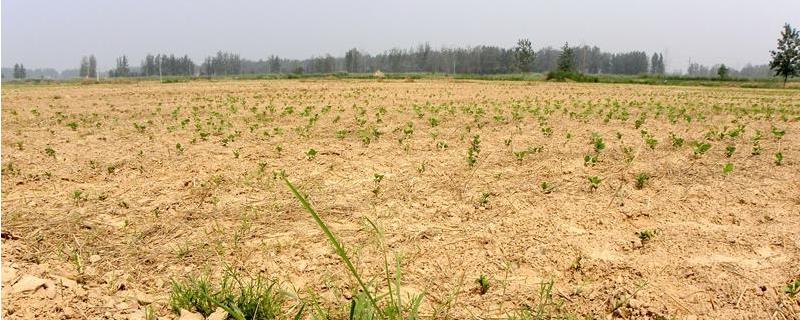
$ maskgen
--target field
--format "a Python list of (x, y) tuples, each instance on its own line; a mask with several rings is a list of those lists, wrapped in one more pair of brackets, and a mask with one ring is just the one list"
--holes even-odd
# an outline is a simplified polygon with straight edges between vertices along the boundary
[[(360, 308), (369, 299), (322, 229), (284, 180), (294, 185), (342, 245), (358, 274), (386, 314), (397, 303), (407, 307), (397, 313), (437, 319), (553, 318), (698, 319), (800, 319), (800, 111), (800, 90), (463, 80), (370, 80), (303, 79), (293, 80), (201, 81), (170, 83), (4, 85), (2, 92), (2, 231), (3, 319), (130, 318), (172, 317), (181, 307), (208, 314), (176, 298), (183, 288), (199, 285), (186, 279), (203, 277), (213, 286), (261, 277), (272, 284), (273, 306), (282, 318), (328, 316), (346, 319), (355, 300)], [(409, 299), (421, 296), (418, 307)]]

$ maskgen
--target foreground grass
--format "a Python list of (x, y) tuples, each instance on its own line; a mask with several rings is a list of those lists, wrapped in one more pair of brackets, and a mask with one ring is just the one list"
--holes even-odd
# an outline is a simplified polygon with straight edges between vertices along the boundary
[[(231, 270), (226, 271), (219, 283), (215, 284), (205, 277), (191, 278), (181, 281), (173, 281), (169, 307), (178, 315), (184, 310), (195, 312), (207, 317), (220, 308), (226, 311), (229, 318), (238, 320), (295, 319), (338, 319), (365, 320), (382, 319), (395, 320), (406, 319), (411, 320), (421, 318), (419, 311), (424, 302), (424, 293), (409, 296), (404, 300), (401, 294), (401, 276), (400, 259), (396, 258), (395, 270), (391, 270), (388, 261), (387, 250), (383, 244), (381, 231), (373, 221), (367, 220), (378, 236), (380, 245), (384, 255), (384, 273), (381, 286), (376, 283), (367, 283), (351, 261), (343, 245), (305, 198), (286, 177), (282, 176), (283, 181), (324, 233), (350, 274), (359, 285), (359, 289), (349, 301), (334, 301), (334, 307), (325, 307), (313, 292), (309, 292), (309, 298), (302, 299), (283, 288), (278, 279), (268, 279), (261, 276), (245, 277)], [(537, 306), (526, 306), (508, 314), (506, 319), (521, 320), (548, 319), (578, 319), (572, 315), (564, 314), (561, 308), (561, 304), (553, 299), (553, 279), (540, 284), (539, 300)], [(487, 281), (477, 281), (484, 293), (490, 287)], [(385, 285), (385, 293), (379, 290)]]
[(170, 300), (170, 306), (174, 312), (179, 313), (182, 309), (199, 313), (205, 317), (213, 313), (218, 307), (224, 309), (231, 318), (238, 320), (250, 319), (254, 320), (286, 318), (288, 314), (295, 312), (295, 318), (299, 319), (303, 312), (303, 305), (285, 308), (289, 296), (274, 279), (267, 279), (260, 276), (253, 278), (245, 278), (235, 273), (226, 272), (221, 282), (215, 286), (207, 278), (191, 279), (181, 282), (173, 282)]

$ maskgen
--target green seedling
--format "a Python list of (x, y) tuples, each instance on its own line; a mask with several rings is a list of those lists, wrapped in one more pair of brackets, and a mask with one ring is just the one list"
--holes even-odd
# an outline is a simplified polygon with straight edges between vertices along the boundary
[(478, 289), (480, 294), (483, 295), (487, 293), (491, 286), (491, 285), (487, 276), (483, 274), (482, 274), (474, 281), (479, 285)]
[(723, 173), (726, 174), (727, 174), (733, 171), (734, 167), (735, 166), (731, 163), (726, 163), (723, 168)]
[(622, 148), (623, 154), (625, 155), (624, 160), (627, 164), (630, 164), (635, 160), (636, 156), (633, 147), (629, 146), (625, 146), (623, 147)]
[(673, 147), (678, 148), (682, 147), (685, 141), (683, 138), (677, 136), (673, 133), (670, 133), (670, 138)]
[(72, 199), (75, 201), (76, 205), (82, 200), (84, 199), (83, 196), (83, 191), (79, 189), (72, 192)]
[(643, 242), (641, 243), (645, 243), (653, 239), (657, 234), (657, 230), (646, 229), (636, 233), (637, 237)]
[(696, 158), (701, 156), (707, 152), (711, 147), (711, 145), (705, 142), (701, 142), (703, 143), (698, 143), (694, 148), (693, 153)]
[(726, 151), (725, 153), (728, 158), (732, 157), (732, 156), (736, 150), (736, 147), (732, 145), (730, 145), (726, 147)]
[(265, 171), (267, 164), (266, 162), (259, 162), (258, 165), (259, 169), (258, 170), (259, 174), (263, 175), (265, 172)]
[(316, 157), (317, 153), (317, 152), (315, 149), (311, 148), (306, 153), (306, 157), (308, 160), (312, 160)]
[(754, 143), (751, 151), (751, 155), (759, 155), (761, 154), (763, 150), (757, 142), (755, 143)]
[(781, 130), (774, 126), (772, 126), (771, 129), (771, 131), (773, 135), (776, 140), (781, 140), (783, 136), (784, 136), (786, 132), (784, 128), (784, 130)]
[(742, 125), (740, 125), (733, 129), (732, 129), (726, 133), (730, 138), (735, 138), (741, 135), (744, 131), (744, 126)]
[(649, 180), (650, 178), (649, 174), (643, 172), (638, 174), (637, 174), (635, 179), (636, 179), (635, 185), (636, 189), (643, 189), (645, 185)]
[(646, 116), (645, 114), (641, 114), (643, 115), (636, 119), (634, 125), (635, 129), (639, 129), (645, 122)]
[(593, 166), (597, 163), (598, 159), (597, 155), (585, 155), (584, 158), (584, 166)]
[(56, 151), (49, 146), (44, 149), (46, 150), (44, 150), (47, 155), (47, 156), (55, 158), (56, 156)]
[(549, 194), (553, 192), (555, 188), (556, 187), (552, 184), (547, 182), (548, 181), (543, 181), (542, 183), (541, 181), (540, 187), (541, 189), (544, 194)]
[(800, 277), (798, 277), (793, 281), (789, 282), (783, 289), (784, 293), (785, 293), (790, 296), (789, 297), (793, 298), (798, 295), (799, 292), (800, 294)]
[(654, 150), (656, 147), (658, 143), (658, 142), (652, 135), (648, 133), (649, 134), (644, 135), (644, 141), (647, 146), (652, 150)]
[(552, 135), (553, 131), (551, 127), (547, 126), (544, 126), (540, 128), (542, 133), (545, 137), (549, 137)]
[(474, 135), (469, 148), (468, 147), (468, 152), (466, 160), (468, 164), (470, 167), (474, 166), (477, 162), (477, 157), (480, 151), (480, 136), (478, 135)]
[(591, 176), (587, 178), (590, 184), (590, 189), (592, 190), (596, 190), (599, 186), (599, 185), (602, 181), (602, 179), (596, 176)]
[(486, 208), (488, 204), (491, 193), (482, 193), (479, 203), (481, 207)]
[(384, 177), (384, 175), (382, 174), (376, 173), (374, 174), (374, 178), (373, 180), (375, 184), (375, 188), (372, 191), (372, 192), (376, 197), (379, 193), (381, 188), (381, 185), (380, 184)]
[(603, 140), (599, 133), (593, 132), (591, 135), (590, 140), (590, 144), (594, 146), (595, 153), (599, 153), (600, 152), (606, 148), (606, 145)]

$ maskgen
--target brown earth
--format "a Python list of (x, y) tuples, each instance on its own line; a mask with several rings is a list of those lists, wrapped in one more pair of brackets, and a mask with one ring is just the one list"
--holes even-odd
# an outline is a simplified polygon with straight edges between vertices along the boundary
[[(203, 275), (218, 276), (227, 268), (278, 278), (302, 297), (312, 290), (330, 303), (346, 300), (357, 287), (319, 228), (278, 177), (281, 169), (304, 194), (346, 246), (361, 272), (371, 278), (383, 275), (383, 255), (365, 218), (373, 219), (384, 231), (389, 253), (402, 256), (404, 286), (411, 292), (426, 292), (422, 314), (436, 318), (496, 318), (540, 302), (540, 283), (554, 281), (553, 299), (564, 306), (558, 311), (593, 318), (799, 319), (800, 302), (782, 291), (800, 272), (800, 90), (783, 90), (525, 82), (284, 80), (90, 85), (5, 86), (2, 91), (2, 314), (5, 319), (141, 318), (148, 304), (160, 316), (172, 316), (168, 301), (171, 279)], [(596, 154), (589, 137), (596, 131), (606, 144), (594, 166), (584, 164), (584, 156)], [(480, 151), (472, 168), (466, 161), (472, 135), (480, 135)], [(488, 275), (492, 288), (481, 296), (474, 281), (481, 274)], [(694, 156), (691, 141), (705, 141), (712, 146), (704, 155)], [(642, 189), (635, 188), (635, 175), (644, 172), (651, 176)], [(646, 145), (642, 129), (658, 141), (653, 150)], [(685, 139), (683, 147), (672, 146), (670, 132)], [(588, 187), (590, 175), (603, 179), (595, 191)], [(513, 153), (541, 146), (541, 152), (532, 151), (519, 160)], [(649, 230), (655, 234), (643, 243), (636, 233)], [(751, 155), (757, 130), (761, 154)], [(542, 191), (542, 181), (555, 187), (549, 194)], [(783, 155), (782, 165), (774, 164), (777, 151)], [(733, 172), (723, 173), (725, 163), (733, 163)], [(729, 159), (726, 146), (737, 147)], [(640, 128), (634, 122), (646, 113)]]

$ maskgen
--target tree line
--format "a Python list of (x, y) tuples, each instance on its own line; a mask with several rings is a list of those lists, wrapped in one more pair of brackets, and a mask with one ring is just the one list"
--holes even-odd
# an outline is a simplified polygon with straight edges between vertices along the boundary
[[(302, 59), (287, 59), (272, 55), (266, 59), (250, 60), (233, 53), (221, 51), (215, 55), (206, 57), (200, 65), (195, 64), (188, 56), (179, 57), (163, 54), (154, 55), (148, 54), (137, 68), (131, 66), (127, 56), (118, 57), (115, 68), (109, 71), (109, 76), (114, 77), (173, 75), (221, 76), (228, 75), (272, 73), (371, 73), (379, 70), (384, 72), (399, 73), (419, 72), (424, 73), (494, 74), (526, 72), (546, 72), (558, 69), (558, 61), (563, 49), (545, 48), (534, 50), (528, 39), (521, 39), (516, 47), (506, 48), (495, 46), (483, 46), (434, 49), (427, 43), (408, 49), (394, 48), (374, 55), (354, 48), (337, 57), (329, 54)], [(661, 74), (665, 72), (662, 54), (653, 54), (653, 62), (661, 63), (651, 68), (650, 60), (644, 51), (617, 53), (608, 53), (595, 46), (568, 47), (572, 52), (576, 71), (594, 74), (643, 74), (648, 73)], [(87, 76), (82, 71), (79, 76)]]
[[(614, 53), (607, 52), (594, 45), (571, 46), (565, 43), (561, 48), (547, 47), (535, 50), (530, 39), (521, 39), (511, 48), (485, 45), (436, 49), (425, 43), (407, 49), (393, 48), (374, 55), (354, 48), (345, 52), (343, 56), (333, 56), (329, 54), (302, 59), (287, 59), (272, 55), (265, 59), (253, 60), (242, 58), (239, 54), (221, 51), (207, 57), (198, 65), (188, 55), (178, 56), (171, 54), (147, 54), (138, 67), (132, 67), (126, 54), (117, 58), (115, 67), (107, 72), (109, 77), (196, 76), (216, 76), (270, 73), (371, 73), (377, 71), (400, 73), (496, 74), (537, 72), (541, 73), (554, 71), (593, 74), (617, 74), (626, 75), (649, 74), (665, 74), (666, 68), (663, 54), (638, 51)], [(772, 57), (769, 65), (747, 65), (738, 71), (723, 64), (707, 66), (691, 62), (684, 74), (694, 77), (759, 77), (780, 76), (786, 79), (800, 75), (800, 34), (787, 23), (783, 28), (776, 50), (770, 52)], [(98, 76), (97, 61), (94, 55), (82, 57), (78, 71), (67, 70), (60, 73), (51, 69), (38, 69), (34, 76), (94, 78)], [(11, 72), (14, 79), (23, 79), (32, 77), (21, 64), (15, 64), (13, 71), (3, 67), (3, 79)]]
[[(156, 54), (158, 55), (147, 54), (141, 64), (139, 75), (144, 76), (189, 76), (194, 75), (196, 67), (195, 63), (186, 55), (179, 57), (172, 54)], [(116, 70), (124, 70), (127, 66), (127, 57), (122, 55), (121, 60), (118, 60)]]
[[(666, 73), (666, 66), (662, 52), (649, 55), (644, 51), (612, 53), (604, 51), (596, 46), (571, 46), (567, 44), (560, 48), (547, 47), (535, 50), (529, 39), (520, 39), (514, 47), (508, 48), (484, 45), (435, 49), (426, 43), (407, 49), (393, 48), (374, 55), (354, 48), (345, 52), (343, 56), (321, 55), (303, 59), (287, 59), (272, 55), (265, 59), (253, 60), (243, 58), (238, 54), (222, 51), (205, 58), (202, 64), (197, 65), (186, 55), (179, 57), (163, 54), (146, 56), (138, 69), (130, 67), (126, 56), (118, 57), (115, 69), (110, 71), (109, 76), (142, 76), (173, 75), (216, 76), (271, 73), (371, 73), (379, 70), (384, 72), (404, 73), (494, 74), (563, 71), (568, 59), (569, 72), (593, 74), (616, 74), (627, 75), (650, 74), (658, 75)], [(691, 63), (684, 74), (694, 77), (712, 77), (720, 74), (720, 69), (724, 70), (724, 77), (766, 77), (782, 74), (770, 65), (747, 65), (738, 70), (720, 64), (709, 66)], [(798, 35), (786, 24), (784, 32), (790, 38)], [(800, 41), (784, 40), (783, 46), (796, 51), (792, 44)], [(790, 52), (789, 56), (799, 54)]]

